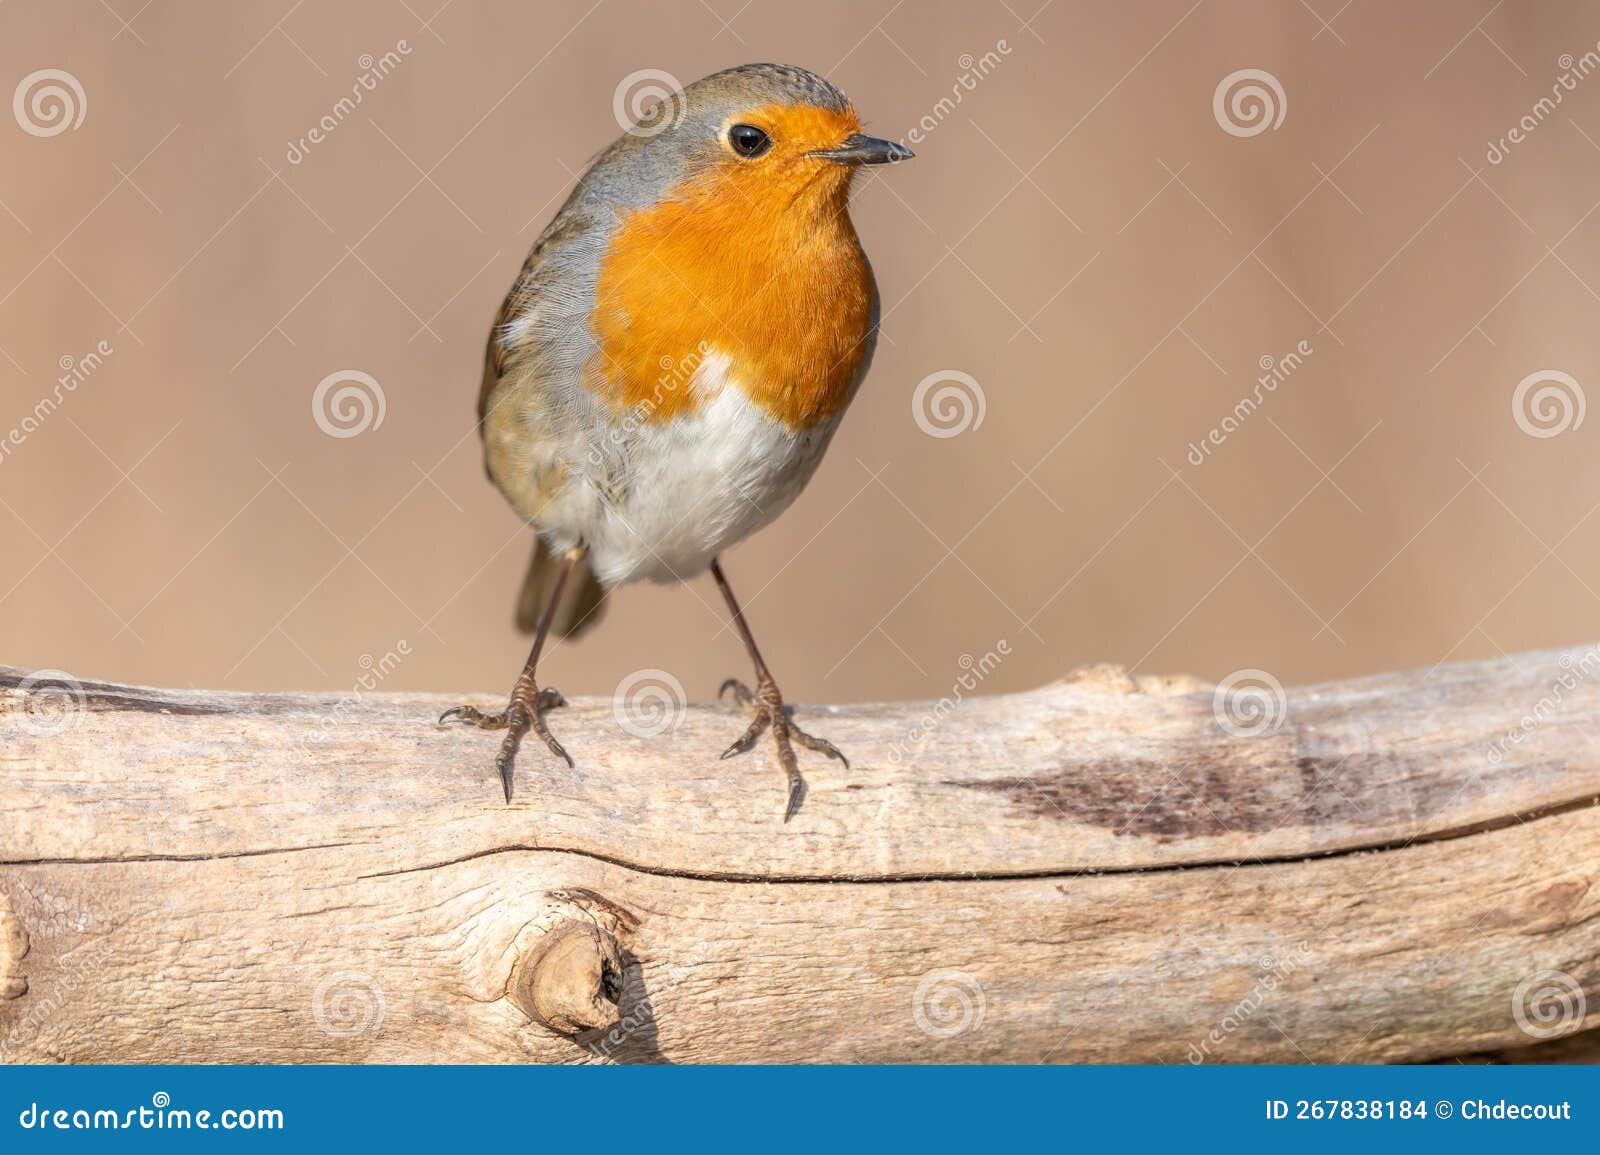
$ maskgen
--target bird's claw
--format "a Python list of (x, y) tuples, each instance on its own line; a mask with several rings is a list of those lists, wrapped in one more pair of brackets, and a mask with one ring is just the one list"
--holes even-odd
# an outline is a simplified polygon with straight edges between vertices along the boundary
[(723, 760), (748, 751), (772, 723), (771, 716), (765, 712), (759, 712), (745, 732), (719, 756)]
[(519, 681), (505, 710), (490, 715), (470, 705), (451, 707), (440, 716), (439, 723), (462, 721), (487, 730), (507, 730), (496, 763), (507, 803), (511, 801), (515, 757), (524, 734), (530, 729), (540, 736), (551, 753), (565, 761), (569, 768), (574, 766), (573, 759), (550, 731), (543, 717), (544, 711), (567, 705), (566, 701), (559, 691), (551, 687), (538, 688), (529, 682)]
[[(439, 726), (454, 721), (462, 721), (488, 729), (498, 728), (504, 725), (504, 714), (494, 715), (486, 715), (471, 705), (460, 705), (448, 709), (441, 714), (438, 720)], [(496, 726), (495, 719), (501, 720)]]
[(735, 699), (754, 716), (747, 730), (720, 755), (723, 760), (747, 752), (768, 729), (772, 730), (777, 755), (789, 785), (789, 795), (784, 817), (785, 822), (796, 813), (806, 791), (793, 744), (797, 742), (803, 747), (839, 761), (848, 769), (848, 759), (829, 741), (808, 734), (793, 722), (776, 685), (769, 681), (761, 683), (754, 692), (738, 679), (729, 678), (719, 690), (719, 700), (731, 690)]

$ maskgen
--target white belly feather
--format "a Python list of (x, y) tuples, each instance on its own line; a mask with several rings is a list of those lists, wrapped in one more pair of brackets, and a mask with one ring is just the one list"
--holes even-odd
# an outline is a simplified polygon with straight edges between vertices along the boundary
[(640, 425), (631, 436), (626, 492), (607, 501), (595, 490), (580, 536), (590, 546), (590, 562), (599, 580), (608, 587), (632, 580), (674, 581), (701, 573), (718, 554), (769, 523), (789, 506), (810, 478), (837, 425), (837, 418), (798, 433), (764, 413), (727, 375), (728, 359), (713, 353), (689, 385), (706, 398), (693, 415)]

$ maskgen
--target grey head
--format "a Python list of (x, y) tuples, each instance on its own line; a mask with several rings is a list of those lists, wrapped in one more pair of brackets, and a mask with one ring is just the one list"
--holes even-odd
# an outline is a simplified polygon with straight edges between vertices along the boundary
[[(810, 106), (853, 118), (852, 106), (844, 94), (825, 78), (799, 66), (754, 62), (714, 73), (675, 91), (652, 90), (634, 109), (624, 106), (619, 92), (618, 116), (632, 115), (635, 121), (599, 157), (584, 178), (584, 201), (609, 204), (623, 211), (656, 203), (665, 191), (726, 157), (729, 131), (741, 113), (774, 105)], [(892, 142), (855, 135), (828, 153), (816, 153), (844, 164), (876, 163), (910, 158), (910, 150)]]

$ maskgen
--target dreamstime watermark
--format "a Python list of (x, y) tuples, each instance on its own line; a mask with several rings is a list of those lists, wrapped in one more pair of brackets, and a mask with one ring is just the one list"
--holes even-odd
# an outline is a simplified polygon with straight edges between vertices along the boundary
[(590, 465), (600, 466), (606, 458), (606, 444), (615, 451), (625, 448), (639, 428), (647, 423), (668, 399), (686, 387), (693, 390), (706, 381), (707, 375), (701, 371), (717, 364), (711, 345), (703, 339), (688, 355), (677, 357), (662, 355), (658, 362), (660, 373), (649, 395), (629, 405), (627, 409), (607, 423), (604, 434), (605, 444), (591, 444), (588, 454)]
[(171, 1094), (158, 1090), (151, 1097), (150, 1104), (122, 1110), (101, 1106), (73, 1108), (42, 1106), (35, 1100), (18, 1114), (18, 1125), (25, 1130), (54, 1131), (118, 1131), (263, 1130), (282, 1131), (286, 1127), (283, 1109), (268, 1107), (184, 1108), (172, 1106)]
[(1546, 369), (1527, 375), (1514, 389), (1511, 401), (1513, 419), (1521, 431), (1531, 437), (1546, 439), (1580, 428), (1586, 414), (1586, 396), (1580, 383), (1570, 374), (1555, 369)]
[(42, 427), (45, 422), (63, 403), (68, 395), (72, 394), (96, 372), (115, 350), (108, 340), (101, 340), (88, 352), (78, 357), (63, 355), (57, 363), (62, 371), (51, 391), (40, 398), (30, 412), (0, 438), (0, 464), (4, 464), (11, 453)]
[(627, 733), (639, 738), (653, 738), (680, 727), (687, 713), (687, 698), (683, 685), (674, 675), (664, 670), (649, 668), (632, 672), (619, 682), (613, 694), (613, 715), (619, 726)]
[(1253, 137), (1281, 126), (1287, 114), (1287, 98), (1284, 88), (1275, 76), (1261, 69), (1249, 68), (1235, 71), (1226, 76), (1218, 83), (1213, 96), (1213, 114), (1218, 125), (1229, 135), (1244, 138)]
[(349, 96), (342, 97), (300, 138), (287, 142), (286, 159), (292, 165), (299, 165), (307, 159), (312, 148), (329, 138), (334, 131), (353, 115), (369, 93), (375, 91), (380, 82), (392, 74), (413, 51), (407, 40), (402, 38), (396, 42), (395, 47), (376, 58), (370, 53), (362, 54), (357, 62), (361, 72), (352, 84)]
[(334, 372), (321, 380), (313, 392), (311, 403), (312, 416), (319, 429), (329, 436), (342, 439), (351, 438), (380, 427), (386, 414), (386, 396), (379, 382), (369, 374), (359, 370), (346, 369)]
[(1273, 393), (1297, 371), (1314, 351), (1309, 341), (1303, 339), (1290, 351), (1277, 358), (1265, 353), (1257, 362), (1262, 371), (1250, 393), (1240, 398), (1230, 413), (1198, 442), (1188, 444), (1186, 458), (1193, 467), (1200, 467), (1210, 457), (1213, 447), (1221, 447), (1231, 434), (1235, 432), (1262, 406), (1268, 395)]
[[(619, 1052), (636, 1040), (640, 1049), (647, 1052), (654, 1048), (659, 1013), (644, 984), (642, 972), (637, 963), (626, 964), (616, 992), (619, 1016), (616, 1022), (598, 1034), (587, 1032), (580, 1038), (580, 1044), (594, 1056), (604, 1060), (616, 1061)], [(674, 964), (683, 974), (712, 975), (722, 973), (721, 968), (741, 965), (722, 953), (730, 944), (708, 934), (685, 944), (683, 956), (675, 956)]]
[(380, 1031), (386, 1012), (386, 999), (380, 986), (372, 976), (359, 971), (340, 971), (325, 976), (317, 985), (313, 993), (312, 1012), (317, 1025), (330, 1037), (347, 1038)]
[(53, 137), (82, 126), (87, 114), (87, 97), (81, 82), (71, 73), (60, 69), (48, 68), (34, 71), (23, 78), (16, 87), (13, 98), (13, 113), (18, 126), (29, 135), (42, 138)]
[(1600, 671), (1600, 644), (1578, 656), (1571, 653), (1564, 653), (1559, 660), (1562, 673), (1553, 680), (1548, 690), (1528, 713), (1524, 714), (1517, 725), (1489, 745), (1486, 752), (1488, 763), (1497, 766), (1502, 764), (1513, 746), (1519, 746), (1550, 718), (1558, 712), (1570, 694)]
[(952, 84), (950, 94), (942, 97), (918, 121), (906, 134), (905, 140), (913, 144), (920, 144), (952, 115), (962, 103), (966, 95), (976, 90), (980, 82), (993, 73), (1012, 52), (1011, 45), (1003, 38), (996, 41), (995, 46), (980, 57), (965, 52), (958, 58), (957, 65), (962, 71)]
[[(56, 969), (47, 974), (37, 973), (28, 976), (0, 974), (0, 987), (10, 977), (27, 997), (16, 1017), (9, 1019), (9, 1028), (0, 1038), (0, 1061), (38, 1061), (38, 1056), (23, 1051), (24, 1044), (41, 1036), (54, 1018), (80, 989), (95, 986), (115, 952), (102, 936), (69, 942), (63, 933)], [(53, 933), (65, 931), (82, 936), (107, 924), (104, 914), (96, 908), (92, 898), (81, 894), (61, 895), (24, 886), (0, 894), (0, 933), (5, 933), (8, 917), (19, 925), (50, 926)], [(27, 941), (25, 934), (22, 943), (25, 956)]]
[(87, 696), (81, 681), (59, 669), (35, 670), (24, 676), (14, 690), (21, 698), (18, 725), (22, 732), (40, 738), (55, 737), (76, 726), (87, 709)]
[(0, 1063), (7, 1062), (14, 1053), (19, 1060), (38, 1061), (37, 1057), (22, 1054), (21, 1048), (31, 1039), (38, 1037), (77, 991), (98, 982), (114, 952), (108, 944), (98, 941), (63, 955), (49, 985), (39, 984), (30, 989), (22, 1013), (12, 1020), (6, 1034), (0, 1037)]
[(1577, 59), (1570, 53), (1562, 53), (1557, 62), (1562, 73), (1551, 86), (1551, 94), (1540, 98), (1503, 137), (1487, 142), (1486, 159), (1492, 165), (1498, 165), (1508, 158), (1512, 149), (1527, 139), (1563, 102), (1566, 94), (1575, 90), (1579, 82), (1600, 68), (1600, 43)]
[(1228, 674), (1215, 688), (1213, 698), (1213, 714), (1218, 725), (1226, 733), (1235, 737), (1255, 737), (1278, 729), (1286, 718), (1288, 706), (1286, 693), (1280, 681), (1268, 671), (1247, 667)]
[(895, 742), (888, 751), (887, 757), (890, 764), (899, 764), (916, 745), (933, 734), (939, 727), (983, 681), (995, 671), (1012, 650), (1007, 639), (1002, 638), (979, 658), (963, 653), (957, 663), (962, 671), (953, 682), (950, 694), (936, 701), (930, 710), (909, 728), (904, 738)]
[(361, 672), (354, 681), (349, 694), (339, 699), (330, 712), (320, 717), (314, 726), (302, 727), (296, 741), (302, 751), (319, 756), (321, 746), (327, 742), (333, 730), (346, 725), (367, 694), (374, 693), (413, 651), (407, 639), (402, 638), (380, 657), (375, 658), (370, 654), (362, 654), (357, 663)]
[(982, 1027), (986, 1012), (986, 998), (981, 983), (970, 973), (950, 968), (940, 968), (924, 973), (916, 988), (912, 1001), (913, 1017), (919, 1029), (932, 1038), (949, 1039)]
[(986, 414), (986, 395), (976, 379), (964, 371), (945, 369), (926, 375), (915, 388), (911, 400), (911, 411), (917, 427), (928, 436), (943, 439), (951, 438), (980, 427)]
[(1191, 1043), (1187, 1052), (1188, 1061), (1193, 1065), (1203, 1064), (1239, 1029), (1249, 1022), (1271, 995), (1301, 966), (1311, 953), (1310, 943), (1302, 941), (1294, 945), (1292, 956), (1286, 960), (1264, 955), (1258, 962), (1258, 969), (1262, 972), (1250, 990), (1235, 1004), (1233, 1008), (1212, 1026), (1198, 1044)]
[(654, 1025), (656, 1021), (656, 1012), (653, 1004), (646, 995), (642, 995), (632, 1002), (616, 1023), (597, 1038), (585, 1040), (584, 1045), (589, 1052), (599, 1058), (610, 1059), (631, 1040)]
[(619, 82), (613, 93), (613, 113), (617, 124), (625, 132), (638, 137), (652, 137), (669, 130), (680, 121), (686, 109), (683, 87), (676, 77), (664, 70), (648, 68), (631, 72)]
[(1529, 975), (1518, 984), (1512, 996), (1512, 1016), (1518, 1027), (1533, 1039), (1547, 1040), (1574, 1033), (1582, 1028), (1587, 1012), (1586, 996), (1581, 984), (1568, 973), (1551, 970)]

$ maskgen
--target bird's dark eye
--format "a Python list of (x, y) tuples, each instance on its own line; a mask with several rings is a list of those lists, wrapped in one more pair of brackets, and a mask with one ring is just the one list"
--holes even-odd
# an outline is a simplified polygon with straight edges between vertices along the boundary
[(772, 142), (770, 136), (760, 128), (747, 124), (735, 124), (728, 131), (728, 140), (731, 147), (738, 155), (748, 158), (758, 157), (770, 149)]

